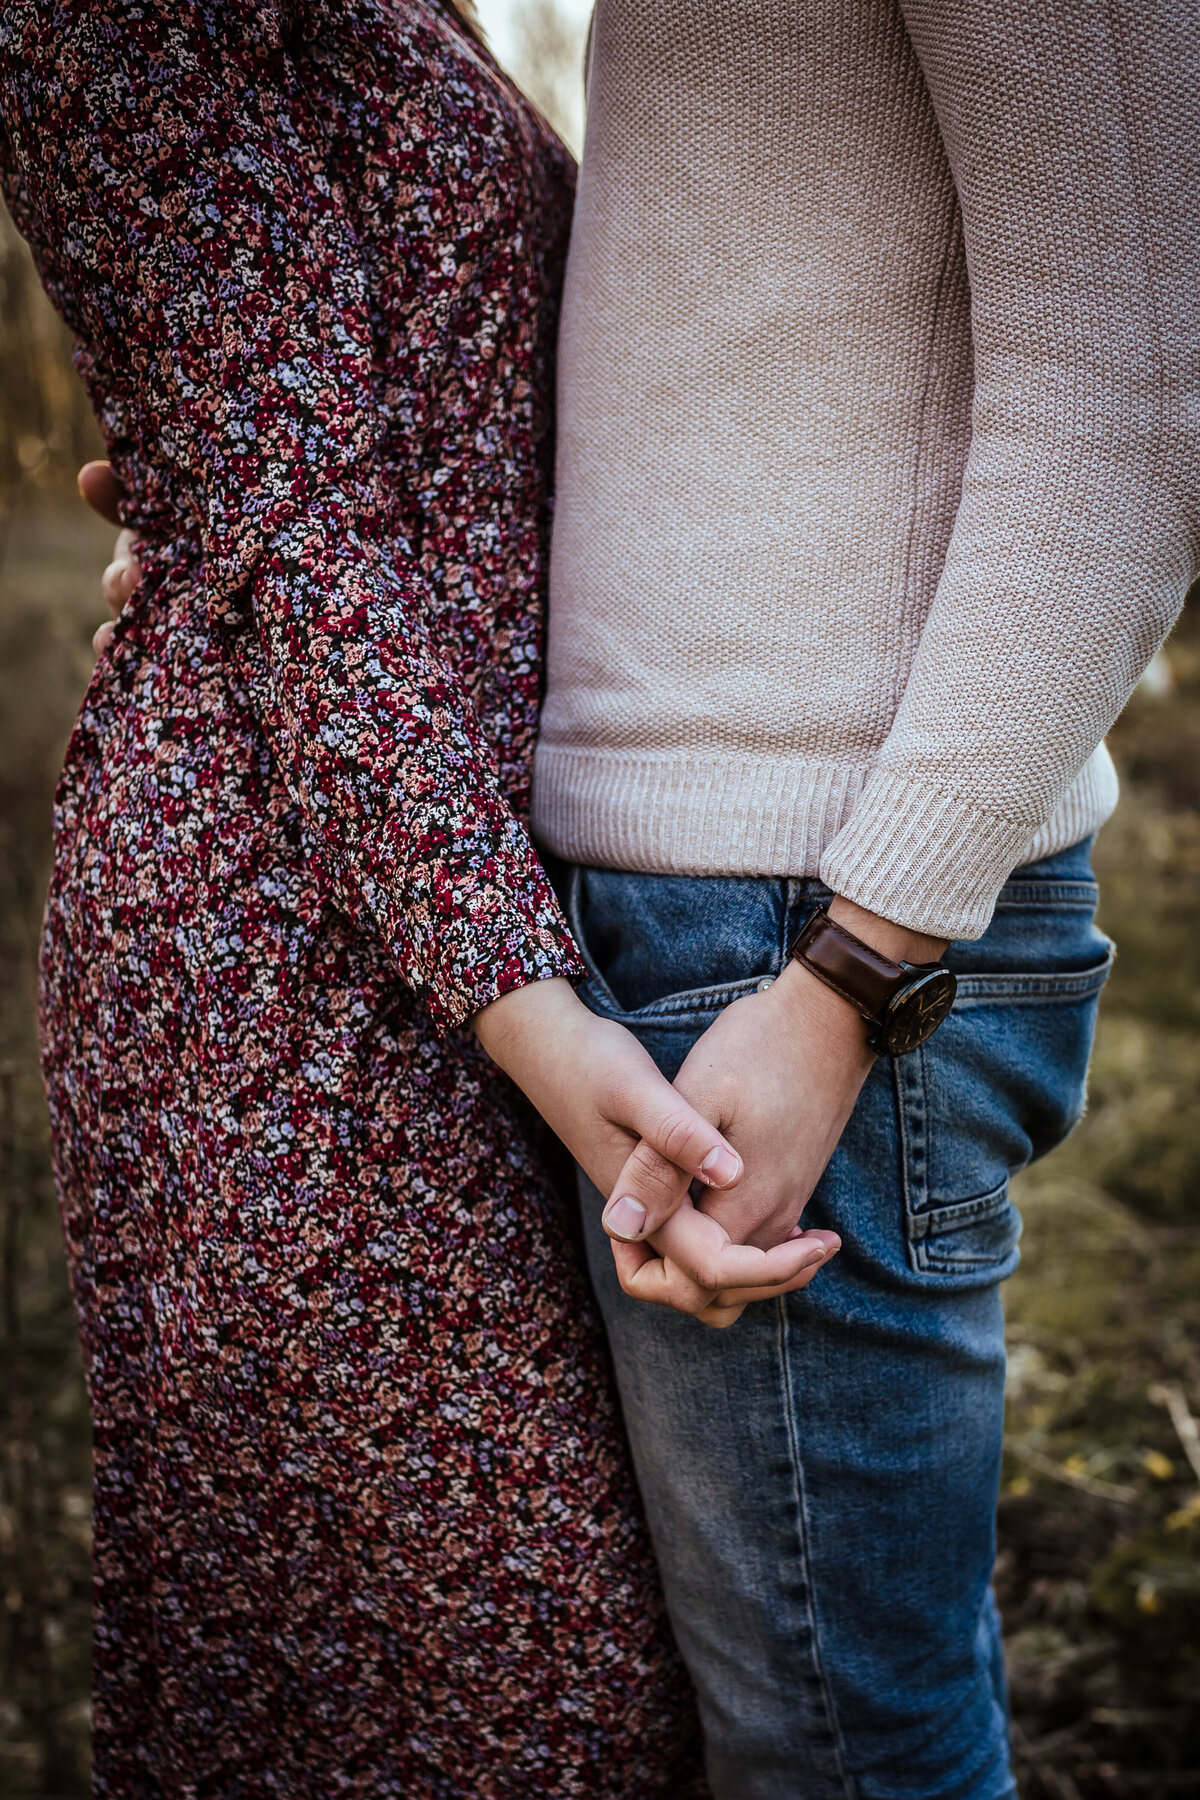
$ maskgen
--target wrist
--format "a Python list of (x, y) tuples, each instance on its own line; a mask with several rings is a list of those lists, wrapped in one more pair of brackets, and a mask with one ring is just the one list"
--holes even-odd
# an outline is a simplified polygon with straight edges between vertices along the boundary
[(578, 1011), (584, 1010), (570, 982), (563, 977), (553, 977), (513, 989), (501, 995), (474, 1015), (470, 1022), (473, 1032), (490, 1058), (521, 1084), (519, 1070), (533, 1047), (541, 1045)]
[(834, 896), (826, 910), (832, 920), (871, 948), (893, 961), (920, 964), (936, 963), (941, 960), (949, 941), (910, 929), (885, 918), (841, 896)]
[(942, 1025), (953, 1006), (957, 989), (956, 977), (940, 958), (945, 941), (895, 925), (847, 901), (836, 900), (827, 908), (819, 908), (810, 915), (791, 945), (791, 956), (865, 1020), (870, 1047), (898, 1057), (918, 1048)]
[(864, 1020), (851, 1004), (825, 985), (799, 962), (790, 959), (767, 992), (785, 1019), (785, 1028), (796, 1037), (806, 1055), (810, 1055), (813, 1036), (817, 1036), (827, 1054), (866, 1073), (877, 1056), (868, 1042)]

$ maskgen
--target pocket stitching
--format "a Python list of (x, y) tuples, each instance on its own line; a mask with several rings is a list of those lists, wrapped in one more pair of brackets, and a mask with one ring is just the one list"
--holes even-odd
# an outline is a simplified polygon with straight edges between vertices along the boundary
[[(635, 1021), (640, 1025), (664, 1024), (675, 1025), (692, 1018), (717, 1014), (734, 1001), (755, 991), (760, 977), (751, 977), (727, 986), (683, 991), (676, 995), (664, 996), (642, 1009), (631, 1010), (621, 1007), (602, 977), (593, 970), (584, 988), (595, 982), (600, 991), (598, 1004), (590, 997), (587, 1002), (592, 1010), (623, 1021)], [(584, 954), (590, 970), (593, 966)]]
[(1099, 899), (1098, 883), (1083, 881), (1020, 881), (1014, 880), (1003, 886), (997, 899), (997, 908), (1033, 907), (1047, 910), (1062, 908), (1087, 908), (1094, 911)]
[(999, 1185), (983, 1195), (910, 1214), (908, 1223), (910, 1239), (917, 1241), (1000, 1215), (1010, 1203), (1010, 1180), (1006, 1177)]
[(565, 910), (567, 922), (582, 960), (588, 971), (588, 979), (578, 990), (580, 998), (584, 999), (584, 989), (594, 984), (598, 988), (601, 1005), (595, 1005), (586, 1000), (590, 1010), (598, 1014), (618, 1011), (616, 999), (591, 955), (580, 923), (578, 898), (583, 878), (583, 867), (576, 865), (571, 873)]
[(920, 1240), (913, 1244), (917, 1269), (924, 1274), (961, 1275), (976, 1271), (986, 1271), (999, 1282), (1015, 1269), (1019, 1260), (1020, 1217), (1010, 1199), (1008, 1203), (1015, 1218), (1016, 1231), (1011, 1242), (1001, 1251), (994, 1250), (978, 1253), (953, 1248), (936, 1252), (931, 1250), (928, 1241)]
[[(762, 975), (747, 977), (731, 983), (677, 992), (663, 996), (640, 1009), (623, 1008), (590, 953), (579, 915), (579, 895), (584, 873), (583, 867), (578, 865), (572, 870), (564, 912), (581, 957), (588, 971), (588, 980), (579, 988), (580, 996), (594, 1013), (622, 1020), (634, 1020), (644, 1024), (664, 1023), (675, 1024), (691, 1016), (715, 1014), (737, 999), (755, 991)], [(596, 991), (585, 998), (584, 990), (589, 987)]]
[(1001, 1252), (931, 1251), (929, 1241), (983, 1223), (1013, 1207), (1007, 1174), (1001, 1183), (986, 1194), (931, 1207), (929, 1189), (929, 1104), (924, 1046), (904, 1057), (893, 1059), (894, 1090), (900, 1135), (905, 1247), (910, 1270), (919, 1275), (960, 1275), (973, 1270), (995, 1271), (997, 1280), (1003, 1279), (1017, 1255), (1015, 1243)]
[(999, 1000), (1021, 1004), (1048, 1004), (1074, 1002), (1100, 992), (1109, 978), (1116, 952), (1111, 948), (1103, 961), (1086, 970), (1061, 973), (963, 974), (958, 976), (958, 990), (953, 1011), (957, 1011)]

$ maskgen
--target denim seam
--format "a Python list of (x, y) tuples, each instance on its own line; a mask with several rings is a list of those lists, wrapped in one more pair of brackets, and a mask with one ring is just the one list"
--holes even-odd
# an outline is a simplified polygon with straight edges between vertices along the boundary
[(1110, 975), (1114, 956), (1110, 953), (1103, 962), (1090, 969), (1071, 973), (964, 974), (959, 977), (955, 1011), (965, 1005), (980, 1004), (995, 1000), (1028, 1004), (1065, 1002), (1088, 998), (1102, 989)]
[(913, 1235), (912, 1221), (928, 1212), (928, 1101), (924, 1049), (919, 1048), (906, 1057), (893, 1059), (893, 1088), (899, 1127), (901, 1157), (902, 1231), (909, 1267), (916, 1273), (926, 1273), (928, 1265), (926, 1247), (923, 1239)]
[(1099, 890), (1096, 884), (1085, 882), (1036, 881), (1015, 881), (1004, 885), (997, 899), (997, 908), (1009, 908), (1031, 906), (1044, 908), (1075, 907), (1094, 909), (1099, 899)]
[[(746, 978), (723, 986), (683, 991), (653, 1002), (641, 1010), (622, 1007), (581, 946), (588, 973), (579, 995), (594, 1013), (631, 1025), (679, 1025), (694, 1021), (702, 1027), (731, 1004), (756, 992), (761, 977)], [(960, 976), (953, 1014), (995, 1005), (1046, 1006), (1070, 1004), (1100, 993), (1108, 977), (1111, 965), (1107, 963), (1098, 970), (1081, 976)]]
[(732, 1001), (755, 991), (760, 977), (747, 977), (713, 987), (679, 991), (650, 1003), (645, 1008), (628, 1011), (628, 1018), (647, 1021), (659, 1018), (673, 1018), (691, 1014), (701, 1015), (721, 1010)]
[(1019, 1266), (1017, 1246), (1013, 1245), (1001, 1258), (993, 1254), (981, 1255), (962, 1254), (940, 1256), (928, 1255), (922, 1266), (922, 1272), (927, 1275), (942, 1275), (961, 1278), (972, 1272), (986, 1270), (993, 1279), (987, 1283), (976, 1285), (994, 1285), (1003, 1281)]
[(790, 1324), (786, 1299), (781, 1296), (775, 1302), (777, 1322), (777, 1350), (785, 1399), (785, 1413), (793, 1479), (793, 1497), (796, 1515), (796, 1537), (805, 1586), (805, 1601), (811, 1638), (813, 1667), (820, 1686), (826, 1721), (845, 1800), (859, 1800), (859, 1791), (848, 1770), (846, 1751), (826, 1671), (814, 1601), (814, 1584), (809, 1556), (810, 1528), (801, 1455), (795, 1429), (796, 1408), (787, 1343)]
[(693, 1020), (705, 1025), (729, 1004), (755, 992), (762, 977), (748, 978), (720, 987), (684, 991), (650, 1003), (644, 1009), (623, 1009), (600, 977), (595, 977), (596, 984), (602, 991), (598, 994), (580, 993), (592, 1011), (616, 1018), (630, 1025), (677, 1024)]
[(583, 868), (577, 864), (572, 870), (569, 879), (566, 912), (567, 922), (582, 959), (588, 971), (588, 982), (594, 983), (599, 991), (603, 1005), (593, 1005), (585, 997), (581, 989), (580, 996), (594, 1013), (610, 1012), (615, 1014), (620, 1012), (617, 1001), (589, 951), (579, 918), (579, 893), (583, 878)]
[[(953, 1230), (969, 1223), (976, 1223), (998, 1215), (1010, 1204), (1009, 1183), (1007, 1178), (987, 1194), (910, 1213), (908, 1223), (910, 1239), (923, 1239), (942, 1230)], [(984, 1258), (964, 1260), (990, 1260)]]

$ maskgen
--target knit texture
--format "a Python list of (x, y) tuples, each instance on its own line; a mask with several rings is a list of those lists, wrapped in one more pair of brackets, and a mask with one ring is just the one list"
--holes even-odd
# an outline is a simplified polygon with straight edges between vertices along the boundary
[(552, 560), (548, 689), (535, 772), (535, 826), (552, 850), (574, 860), (645, 871), (823, 876), (837, 891), (904, 924), (951, 937), (979, 936), (1012, 867), (1080, 840), (1110, 813), (1117, 787), (1102, 738), (1176, 614), (1200, 556), (1200, 9), (1190, 0), (1022, 0), (968, 7), (955, 0), (598, 0), (590, 55), (588, 124), (568, 272), (559, 375), (558, 505)]

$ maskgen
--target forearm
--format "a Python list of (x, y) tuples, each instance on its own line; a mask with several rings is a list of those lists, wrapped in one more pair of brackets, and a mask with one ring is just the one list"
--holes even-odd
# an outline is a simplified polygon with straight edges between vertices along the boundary
[(325, 505), (275, 539), (256, 576), (244, 620), (234, 637), (254, 704), (284, 777), (305, 812), (347, 912), (378, 939), (441, 1029), (459, 1025), (501, 994), (555, 977), (578, 978), (585, 972), (536, 850), (508, 802), (477, 716), (461, 682), (429, 644), (420, 574), (395, 553), (384, 556), (362, 541), (344, 510)]
[(1023, 0), (1011, 7), (962, 8), (949, 0), (903, 0), (904, 16), (936, 108), (960, 200), (971, 290), (976, 382), (971, 449), (944, 569), (895, 718), (851, 818), (827, 849), (820, 872), (830, 885), (867, 907), (932, 933), (976, 937), (986, 926), (998, 888), (1060, 803), (1085, 811), (1080, 775), (1178, 610), (1200, 551), (1200, 122), (1193, 22), (1184, 3), (1081, 7), (1068, 0)]
[[(580, 970), (575, 950), (527, 833), (512, 812), (464, 684), (430, 643), (429, 620), (437, 609), (425, 573), (393, 528), (375, 452), (384, 428), (363, 259), (354, 221), (300, 133), (302, 76), (276, 38), (279, 18), (229, 6), (71, 3), (54, 15), (17, 0), (0, 36), (4, 123), (28, 229), (51, 287), (70, 296), (74, 322), (146, 436), (162, 435), (143, 456), (175, 509), (173, 526), (202, 534), (208, 611), (236, 685), (247, 697), (291, 801), (302, 813), (339, 905), (379, 941), (442, 1029), (456, 1025), (507, 988)], [(422, 260), (444, 256), (420, 219), (420, 161), (410, 156), (414, 242), (396, 248), (393, 303), (402, 309), (406, 280), (420, 303)], [(401, 339), (389, 373), (396, 394), (408, 389), (417, 415), (429, 365)], [(363, 46), (401, 84), (431, 79), (397, 44)]]
[(827, 909), (831, 918), (855, 936), (893, 961), (903, 961), (918, 964), (939, 961), (950, 940), (911, 929), (839, 895), (832, 900)]

